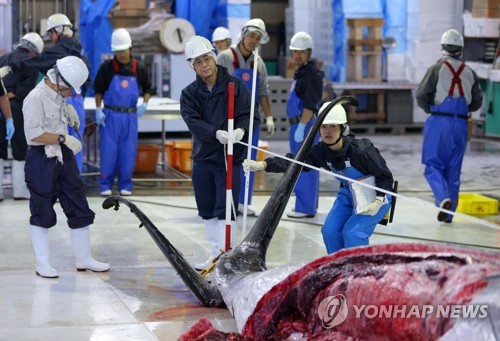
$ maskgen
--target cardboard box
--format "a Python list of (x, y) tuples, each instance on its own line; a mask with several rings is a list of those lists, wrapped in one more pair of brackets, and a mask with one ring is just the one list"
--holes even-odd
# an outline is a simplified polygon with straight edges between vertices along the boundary
[(145, 23), (150, 19), (148, 10), (125, 10), (113, 9), (108, 13), (108, 17), (112, 26), (114, 29), (124, 27), (138, 27)]
[(474, 0), (472, 4), (472, 8), (471, 13), (472, 13), (472, 17), (477, 18), (500, 18), (500, 0)]
[(500, 0), (473, 0), (472, 3), (472, 7), (483, 8), (498, 8), (500, 5)]
[(120, 0), (120, 9), (123, 10), (133, 9), (140, 10), (144, 10), (149, 8), (149, 0)]

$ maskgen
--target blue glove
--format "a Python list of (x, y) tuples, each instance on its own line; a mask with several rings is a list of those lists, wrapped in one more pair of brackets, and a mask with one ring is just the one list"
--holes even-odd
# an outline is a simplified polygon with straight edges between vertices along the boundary
[(148, 105), (147, 102), (143, 102), (142, 104), (137, 107), (137, 116), (143, 116), (146, 110)]
[(15, 131), (14, 124), (13, 125), (13, 120), (12, 118), (8, 118), (7, 120), (6, 118), (6, 140), (10, 141)]
[(299, 122), (296, 130), (294, 134), (294, 139), (296, 143), (301, 143), (304, 139), (305, 129), (306, 125), (301, 122)]
[(104, 113), (102, 108), (96, 108), (96, 120), (97, 124), (103, 126), (101, 127), (105, 127), (105, 119), (106, 117)]

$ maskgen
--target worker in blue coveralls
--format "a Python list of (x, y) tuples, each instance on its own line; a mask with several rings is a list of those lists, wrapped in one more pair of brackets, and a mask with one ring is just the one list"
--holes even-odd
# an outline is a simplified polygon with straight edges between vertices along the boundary
[[(5, 121), (1, 120), (0, 126), (0, 179), (3, 179), (3, 172), (4, 160), (7, 159), (9, 140), (11, 144), (13, 160), (12, 161), (12, 190), (14, 199), (29, 199), (29, 192), (26, 186), (24, 174), (24, 164), (27, 147), (26, 139), (24, 135), (22, 108), (22, 101), (19, 102), (14, 92), (18, 81), (13, 73), (11, 73), (2, 78), (7, 93), (5, 99), (9, 104), (10, 110), (13, 114)], [(42, 39), (36, 32), (31, 32), (24, 35), (18, 43), (15, 50), (0, 57), (0, 66), (7, 66), (13, 63), (34, 57), (43, 52), (44, 44)], [(0, 187), (0, 200), (4, 198), (1, 186)], [(6, 130), (8, 139), (7, 140), (3, 134)], [(16, 127), (15, 131), (11, 129)]]
[[(289, 46), (296, 68), (287, 105), (287, 113), (290, 125), (289, 136), (291, 153), (295, 155), (305, 137), (316, 120), (316, 115), (318, 111), (322, 97), (323, 89), (323, 81), (324, 73), (317, 68), (315, 61), (311, 60), (313, 45), (313, 40), (311, 36), (305, 32), (298, 32), (292, 38)], [(296, 198), (295, 207), (292, 211), (287, 212), (287, 216), (293, 218), (311, 218), (315, 216), (317, 211), (319, 196), (319, 174), (316, 170), (300, 174), (294, 189)], [(319, 136), (317, 136), (314, 142), (319, 142)]]
[(25, 175), (28, 188), (30, 192), (30, 221), (32, 245), (36, 260), (36, 274), (42, 277), (51, 278), (59, 277), (57, 271), (50, 264), (48, 230), (58, 222), (54, 206), (55, 202), (59, 200), (70, 228), (76, 268), (79, 271), (91, 270), (97, 272), (109, 271), (109, 264), (96, 261), (91, 253), (89, 225), (93, 223), (95, 214), (89, 207), (85, 194), (84, 186), (79, 173), (74, 155), (81, 150), (82, 144), (78, 139), (68, 134), (68, 123), (78, 121), (76, 113), (67, 111), (66, 98), (74, 92), (79, 93), (82, 85), (88, 78), (89, 73), (86, 65), (79, 57), (69, 56), (57, 61), (53, 68), (48, 71), (46, 76), (25, 98), (23, 108), (25, 135), (29, 146), (26, 158)]
[[(235, 46), (221, 52), (217, 57), (217, 64), (225, 67), (232, 75), (242, 79), (247, 86), (250, 92), (252, 92), (253, 71), (254, 61), (254, 51), (261, 44), (266, 44), (269, 40), (269, 36), (266, 30), (265, 24), (259, 17), (248, 21), (242, 29), (241, 38)], [(260, 117), (258, 109), (259, 105), (265, 116), (268, 137), (273, 134), (275, 128), (270, 106), (268, 86), (268, 75), (266, 67), (261, 57), (257, 62), (257, 75), (255, 97), (255, 109), (252, 142), (252, 146), (258, 146), (260, 131)], [(245, 192), (245, 174), (241, 174), (241, 188), (239, 200), (239, 212), (243, 214), (243, 207)], [(252, 200), (254, 178), (254, 174), (250, 174), (248, 198), (248, 205), (250, 205)], [(251, 155), (251, 159), (255, 161), (257, 154), (257, 150), (252, 148)], [(257, 213), (249, 207), (247, 211), (247, 216), (253, 216)]]
[[(41, 53), (35, 57), (13, 62), (8, 66), (14, 75), (15, 89), (12, 91), (19, 106), (22, 107), (24, 99), (42, 77), (46, 75), (47, 71), (53, 67), (58, 59), (68, 56), (76, 56), (80, 58), (88, 65), (88, 62), (83, 55), (83, 48), (79, 41), (73, 37), (72, 24), (68, 17), (63, 14), (57, 13), (50, 16), (47, 20), (47, 33), (51, 41), (54, 45), (46, 49)], [(83, 97), (86, 86), (90, 81), (90, 77), (83, 86), (83, 90), (80, 95), (75, 93), (68, 97), (66, 105), (73, 105), (79, 116), (81, 124), (79, 128), (82, 132), (85, 126), (85, 113), (83, 109)], [(23, 146), (18, 147), (17, 155), (13, 157), (20, 162), (12, 163), (23, 171), (27, 145), (25, 141)], [(24, 190), (21, 190), (19, 195), (14, 195), (15, 198), (22, 199), (28, 199), (29, 193), (24, 185)], [(83, 153), (81, 152), (77, 157), (81, 164)], [(20, 184), (24, 182), (24, 176), (19, 180)], [(76, 138), (77, 134), (72, 132)], [(19, 127), (20, 132), (23, 127)], [(16, 143), (21, 143), (16, 140)]]
[[(115, 53), (114, 58), (103, 62), (99, 69), (94, 82), (96, 109), (96, 121), (100, 127), (100, 169), (101, 173), (99, 181), (100, 194), (104, 196), (111, 195), (116, 171), (118, 173), (118, 190), (121, 196), (132, 195), (133, 184), (132, 177), (135, 166), (138, 144), (138, 117), (144, 115), (150, 98), (152, 94), (151, 82), (145, 64), (131, 56), (132, 42), (129, 32), (123, 28), (119, 28), (112, 33), (111, 44), (112, 51)], [(143, 102), (138, 105), (138, 100), (142, 93)], [(104, 108), (100, 107), (104, 100)]]
[[(214, 50), (209, 40), (200, 36), (194, 36), (186, 43), (185, 50), (186, 58), (196, 73), (196, 80), (182, 90), (180, 101), (181, 114), (193, 137), (192, 158), (193, 162), (192, 171), (192, 182), (199, 216), (203, 219), (211, 249), (209, 258), (206, 262), (194, 265), (196, 269), (204, 269), (211, 263), (214, 257), (218, 256), (225, 246), (226, 176), (226, 157), (225, 146), (230, 138), (235, 141), (246, 141), (248, 137), (248, 130), (250, 118), (250, 94), (244, 83), (238, 78), (230, 75), (225, 67), (216, 64)], [(232, 192), (234, 205), (237, 210), (240, 184), (241, 165), (246, 155), (246, 149), (244, 145), (235, 143), (233, 150), (233, 173)], [(230, 82), (234, 83), (234, 125), (233, 136), (228, 136), (228, 90)], [(231, 245), (233, 245), (237, 232), (235, 213), (231, 209), (232, 213), (231, 232)]]
[[(477, 75), (470, 67), (466, 66), (461, 58), (461, 54), (464, 46), (464, 39), (458, 31), (451, 29), (442, 34), (441, 41), (443, 57), (435, 64), (428, 69), (417, 90), (416, 98), (418, 104), (426, 113), (430, 114), (425, 123), (422, 153), (422, 162), (425, 166), (424, 174), (434, 194), (436, 207), (455, 211), (458, 205), (461, 169), (467, 141), (468, 131), (468, 121), (471, 112), (479, 109), (482, 104), (482, 96)], [(453, 216), (440, 210), (436, 219), (441, 222), (451, 223)]]
[[(330, 101), (321, 106), (320, 113), (328, 109), (329, 111), (320, 128), (321, 141), (313, 146), (306, 160), (307, 163), (313, 166), (326, 169), (350, 179), (360, 180), (373, 176), (375, 186), (384, 190), (393, 191), (393, 177), (378, 149), (367, 138), (357, 139), (349, 131), (345, 109), (339, 104), (329, 108)], [(355, 207), (352, 192), (348, 181), (339, 177), (340, 187), (336, 200), (326, 219), (322, 228), (322, 233), (327, 252), (330, 254), (341, 249), (365, 245), (369, 245), (369, 239), (378, 223), (385, 217), (390, 208), (391, 196), (377, 190), (375, 194), (375, 200), (363, 207)], [(258, 162), (245, 160), (243, 166), (246, 171), (284, 172), (288, 167), (289, 161), (275, 157)]]

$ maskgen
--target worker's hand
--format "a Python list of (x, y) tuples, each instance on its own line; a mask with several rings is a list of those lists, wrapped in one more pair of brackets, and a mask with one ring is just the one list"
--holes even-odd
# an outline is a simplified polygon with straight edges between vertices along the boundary
[(104, 113), (102, 108), (96, 108), (96, 120), (97, 124), (103, 126), (101, 127), (105, 127), (105, 119), (106, 117)]
[(137, 116), (139, 117), (143, 116), (147, 108), (148, 104), (147, 102), (143, 102), (141, 105), (137, 106)]
[(254, 171), (254, 172), (257, 171), (265, 170), (267, 166), (267, 163), (264, 161), (256, 161), (245, 159), (243, 163), (243, 167), (245, 172)]
[(15, 131), (15, 126), (14, 128), (13, 120), (12, 118), (8, 118), (7, 120), (6, 118), (6, 140), (10, 141)]
[(80, 141), (71, 135), (69, 135), (69, 134), (65, 136), (65, 140), (64, 144), (73, 151), (74, 156), (75, 155), (81, 151), (82, 147), (82, 145)]
[(0, 68), (0, 78), (2, 78), (9, 74), (12, 71), (10, 66), (5, 66)]
[(296, 143), (301, 143), (304, 139), (305, 129), (306, 125), (301, 122), (299, 122), (294, 134), (294, 139)]
[(233, 131), (233, 140), (236, 141), (241, 141), (244, 136), (245, 132), (243, 129), (239, 128), (238, 128)]
[(267, 118), (266, 116), (267, 135), (270, 136), (274, 135), (275, 127), (274, 121), (272, 116), (268, 116)]
[(218, 130), (216, 133), (216, 137), (218, 141), (222, 144), (227, 144), (228, 142), (228, 132), (224, 130)]
[(370, 204), (361, 211), (360, 214), (374, 216), (376, 215), (384, 203), (384, 197), (382, 196), (377, 196), (375, 201)]
[(68, 118), (70, 126), (77, 130), (79, 129), (80, 123), (79, 117), (76, 111), (72, 105), (71, 104), (67, 104), (66, 106)]

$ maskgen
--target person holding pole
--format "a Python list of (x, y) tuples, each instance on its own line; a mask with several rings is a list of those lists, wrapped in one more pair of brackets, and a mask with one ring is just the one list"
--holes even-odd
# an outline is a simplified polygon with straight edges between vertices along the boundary
[[(246, 150), (245, 146), (241, 144), (235, 144), (233, 150), (233, 165), (226, 165), (225, 145), (230, 141), (247, 141), (250, 117), (250, 94), (244, 83), (236, 77), (230, 75), (225, 67), (216, 64), (214, 50), (209, 40), (200, 36), (193, 36), (187, 42), (185, 48), (186, 58), (196, 73), (196, 80), (182, 90), (180, 101), (181, 114), (193, 138), (193, 143), (191, 159), (193, 160), (192, 175), (192, 182), (199, 216), (203, 219), (209, 242), (211, 247), (209, 259), (203, 263), (194, 265), (196, 269), (203, 269), (210, 265), (214, 257), (218, 256), (225, 247), (226, 180), (226, 167), (232, 167), (232, 194), (235, 210), (237, 210), (240, 185), (239, 179)], [(229, 83), (234, 83), (234, 127), (231, 136), (228, 132), (228, 107)], [(233, 211), (231, 215), (231, 238), (233, 243), (237, 233), (236, 217)]]
[[(256, 93), (252, 100), (255, 101), (254, 118), (254, 126), (252, 133), (251, 141), (253, 146), (258, 146), (260, 117), (257, 103), (259, 104), (266, 118), (267, 133), (271, 136), (274, 132), (274, 122), (271, 111), (269, 98), (268, 83), (268, 75), (266, 67), (262, 59), (258, 57), (258, 48), (259, 44), (266, 44), (269, 40), (269, 36), (266, 30), (265, 24), (262, 19), (256, 18), (248, 21), (242, 29), (241, 38), (235, 46), (221, 52), (217, 57), (217, 64), (223, 66), (228, 69), (229, 73), (243, 80), (250, 91), (252, 91), (252, 83), (256, 77)], [(245, 175), (242, 173), (240, 186), (242, 187), (239, 198), (239, 204), (245, 204), (245, 198), (246, 194), (243, 188), (246, 182)], [(250, 174), (248, 189), (248, 204), (250, 206), (253, 192), (254, 174)], [(251, 154), (251, 159), (255, 161), (257, 153), (257, 149), (252, 149)], [(250, 216), (256, 215), (255, 211), (248, 208), (247, 214)], [(257, 60), (257, 69), (255, 75), (254, 68), (254, 61)], [(239, 206), (239, 212), (243, 213), (244, 207)]]

